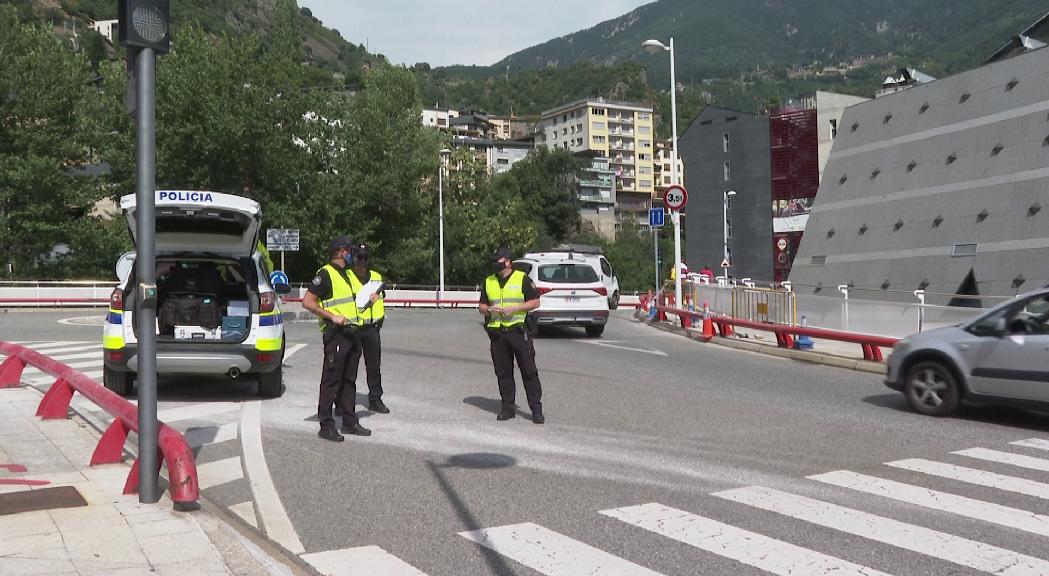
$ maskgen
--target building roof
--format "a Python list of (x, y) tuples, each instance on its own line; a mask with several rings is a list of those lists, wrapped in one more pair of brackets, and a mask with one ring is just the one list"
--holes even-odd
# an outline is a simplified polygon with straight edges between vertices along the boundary
[(1033, 24), (1015, 36), (1011, 38), (1009, 42), (983, 63), (987, 64), (998, 61), (1029, 51), (1045, 47), (1049, 42), (1049, 14), (1046, 14)]
[(549, 110), (543, 111), (542, 116), (544, 118), (581, 107), (594, 105), (596, 106), (622, 108), (640, 112), (653, 112), (653, 108), (634, 103), (611, 101), (602, 97), (578, 100)]

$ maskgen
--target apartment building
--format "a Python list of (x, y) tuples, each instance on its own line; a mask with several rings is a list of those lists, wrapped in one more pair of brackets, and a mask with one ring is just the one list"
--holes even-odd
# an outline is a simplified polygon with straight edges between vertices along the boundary
[(536, 145), (563, 149), (575, 154), (595, 159), (605, 158), (614, 177), (615, 213), (615, 229), (621, 229), (624, 223), (632, 221), (638, 225), (647, 225), (649, 210), (655, 190), (655, 146), (653, 112), (652, 108), (598, 98), (578, 101), (544, 112), (537, 128)]
[(448, 131), (450, 128), (452, 120), (459, 117), (460, 113), (456, 110), (440, 107), (435, 105), (434, 107), (426, 107), (422, 109), (421, 116), (421, 121), (424, 126)]

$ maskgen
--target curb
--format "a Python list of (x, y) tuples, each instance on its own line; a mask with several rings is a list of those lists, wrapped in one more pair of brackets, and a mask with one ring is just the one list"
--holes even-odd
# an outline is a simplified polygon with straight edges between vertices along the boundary
[[(869, 373), (882, 375), (886, 374), (886, 365), (881, 363), (829, 354), (782, 348), (766, 344), (760, 344), (735, 338), (716, 337), (708, 342), (720, 346), (805, 362)], [(700, 337), (698, 332), (667, 324), (644, 321), (635, 318), (634, 321), (667, 332), (681, 335), (689, 339), (705, 343)]]

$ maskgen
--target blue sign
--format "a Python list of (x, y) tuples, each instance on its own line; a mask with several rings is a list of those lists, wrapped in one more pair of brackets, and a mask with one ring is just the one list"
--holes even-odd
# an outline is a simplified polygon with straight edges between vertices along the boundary
[(290, 284), (289, 277), (282, 271), (278, 270), (272, 272), (269, 277), (270, 283), (274, 286), (278, 284)]
[(650, 208), (649, 223), (649, 227), (660, 227), (664, 226), (665, 216), (664, 210), (661, 206), (660, 208)]

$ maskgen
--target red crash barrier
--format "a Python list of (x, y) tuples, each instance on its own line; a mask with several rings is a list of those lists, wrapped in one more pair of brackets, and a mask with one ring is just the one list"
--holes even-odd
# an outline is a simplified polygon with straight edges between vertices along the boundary
[[(720, 336), (724, 337), (733, 335), (733, 327), (742, 327), (773, 332), (776, 336), (778, 346), (784, 348), (794, 348), (794, 338), (799, 336), (861, 344), (865, 360), (880, 362), (884, 361), (881, 348), (893, 348), (900, 340), (896, 338), (862, 334), (826, 329), (757, 322), (722, 316), (712, 316), (711, 319)], [(657, 306), (660, 310), (671, 314), (675, 314), (683, 319), (702, 316), (691, 311), (663, 306)]]
[[(25, 365), (31, 365), (57, 379), (44, 396), (35, 414), (44, 419), (63, 419), (68, 417), (69, 406), (74, 391), (80, 393), (114, 417), (113, 421), (102, 436), (91, 459), (90, 465), (117, 463), (122, 460), (123, 448), (130, 431), (138, 432), (138, 413), (135, 405), (70, 367), (25, 347), (0, 341), (0, 352), (8, 357), (0, 366), (0, 388), (18, 386)], [(164, 423), (159, 423), (158, 445), (160, 454), (158, 465), (167, 462), (170, 497), (177, 505), (192, 504), (199, 500), (198, 478), (192, 450), (181, 434)], [(136, 494), (138, 485), (139, 462), (136, 457), (124, 488), (124, 494)]]

